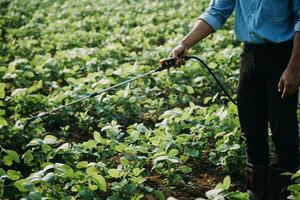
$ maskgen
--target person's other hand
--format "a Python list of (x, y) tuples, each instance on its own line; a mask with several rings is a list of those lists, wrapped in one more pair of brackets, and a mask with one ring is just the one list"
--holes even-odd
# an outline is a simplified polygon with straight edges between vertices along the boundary
[(184, 57), (187, 56), (188, 50), (188, 48), (182, 44), (180, 44), (177, 46), (171, 51), (170, 56), (171, 57), (175, 59), (176, 61), (176, 66), (179, 67), (185, 64), (185, 60)]
[(299, 90), (300, 72), (300, 62), (299, 64), (293, 63), (289, 63), (288, 67), (286, 69), (282, 75), (279, 82), (278, 87), (278, 92), (282, 93), (281, 96), (281, 98), (283, 98), (287, 96), (295, 93)]

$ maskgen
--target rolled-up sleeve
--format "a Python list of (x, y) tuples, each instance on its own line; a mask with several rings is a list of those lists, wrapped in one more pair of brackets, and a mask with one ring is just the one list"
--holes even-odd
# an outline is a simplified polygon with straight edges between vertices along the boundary
[[(209, 7), (208, 7), (204, 13), (202, 13), (198, 19), (201, 19), (207, 22), (214, 30), (215, 31), (219, 29), (226, 21), (229, 17), (233, 11), (235, 6), (235, 0), (211, 0)], [(300, 0), (293, 0), (296, 1), (300, 1)]]
[(295, 32), (300, 32), (300, 0), (293, 0), (293, 9), (294, 13), (295, 25), (295, 29), (294, 27)]

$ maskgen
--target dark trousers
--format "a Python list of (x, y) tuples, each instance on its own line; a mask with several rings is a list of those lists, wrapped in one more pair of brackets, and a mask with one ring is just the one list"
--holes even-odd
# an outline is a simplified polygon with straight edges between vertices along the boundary
[(279, 43), (281, 44), (268, 43), (260, 45), (245, 45), (244, 50), (241, 56), (239, 84), (238, 89), (238, 110), (240, 121), (242, 131), (246, 139), (246, 148), (247, 160), (250, 164), (269, 166), (268, 123), (270, 126), (272, 136), (271, 138), (274, 144), (278, 160), (278, 167), (286, 170), (295, 171), (299, 166), (298, 137), (298, 126), (297, 115), (298, 93), (294, 94), (283, 99), (278, 91), (278, 84), (281, 76), (288, 64), (292, 50), (292, 42)]

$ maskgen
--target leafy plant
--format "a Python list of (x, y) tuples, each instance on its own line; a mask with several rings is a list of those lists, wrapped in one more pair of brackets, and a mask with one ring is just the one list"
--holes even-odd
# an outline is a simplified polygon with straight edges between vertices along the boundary
[[(223, 181), (223, 182), (216, 185), (215, 189), (206, 192), (206, 195), (207, 199), (214, 200), (221, 199), (240, 200), (245, 200), (249, 199), (249, 197), (247, 193), (237, 192), (231, 192), (229, 191), (231, 184), (231, 180), (229, 176), (226, 176)], [(203, 198), (198, 198), (198, 200), (200, 200)]]
[[(192, 26), (193, 22), (209, 3), (205, 1), (163, 1), (87, 0), (83, 1), (65, 0), (0, 0), (0, 7), (0, 165), (0, 199), (6, 199), (135, 199), (152, 198), (162, 199), (178, 190), (197, 187), (191, 178), (203, 163), (219, 168), (225, 173), (234, 174), (243, 168), (245, 146), (239, 127), (236, 108), (229, 102), (208, 73), (195, 62), (188, 62), (184, 67), (173, 69), (140, 79), (125, 86), (63, 109), (45, 118), (33, 121), (27, 129), (23, 130), (22, 125), (30, 117), (54, 108), (158, 67), (158, 60), (167, 56), (169, 52)], [(201, 54), (229, 89), (237, 86), (238, 60), (241, 51), (240, 44), (233, 40), (233, 18), (223, 29), (191, 50), (191, 54)], [(221, 197), (228, 198), (235, 193), (228, 191), (228, 177), (223, 184), (218, 186)]]
[(292, 183), (288, 188), (288, 191), (292, 192), (291, 193), (291, 195), (287, 198), (290, 199), (299, 199), (300, 197), (300, 170), (297, 171), (297, 172), (293, 174), (291, 173), (284, 173), (284, 175), (289, 176), (291, 176), (291, 180), (293, 181), (293, 185)]

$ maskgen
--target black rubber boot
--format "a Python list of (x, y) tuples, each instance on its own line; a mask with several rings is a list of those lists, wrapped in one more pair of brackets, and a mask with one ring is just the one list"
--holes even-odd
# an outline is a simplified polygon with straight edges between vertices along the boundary
[(246, 183), (247, 191), (249, 195), (249, 199), (252, 200), (266, 200), (267, 182), (267, 174), (268, 168), (265, 166), (254, 165), (249, 163), (248, 162), (245, 170), (246, 174)]
[(271, 166), (269, 167), (268, 178), (268, 200), (286, 200), (289, 195), (290, 195), (288, 191), (287, 192), (287, 187), (291, 184), (291, 180), (290, 176), (280, 175), (283, 173), (288, 171), (283, 170), (279, 168), (273, 167), (275, 166)]

